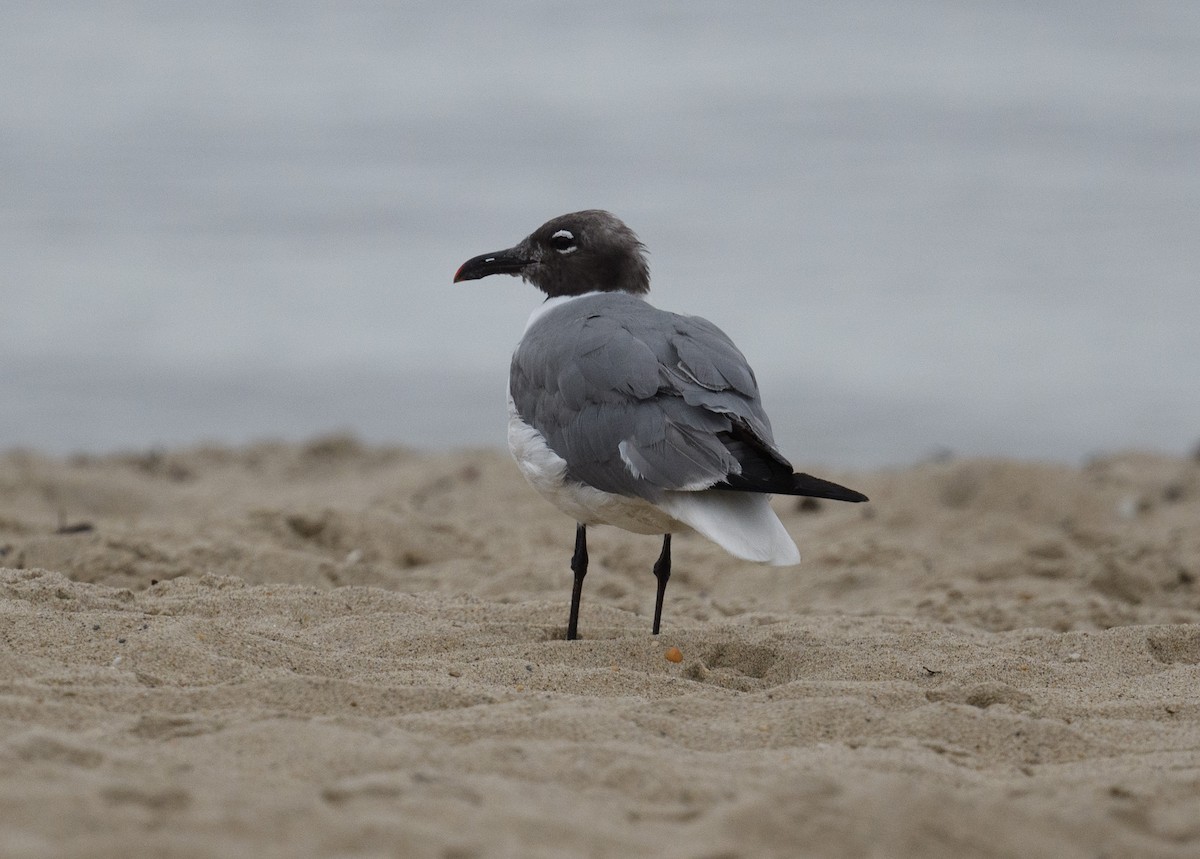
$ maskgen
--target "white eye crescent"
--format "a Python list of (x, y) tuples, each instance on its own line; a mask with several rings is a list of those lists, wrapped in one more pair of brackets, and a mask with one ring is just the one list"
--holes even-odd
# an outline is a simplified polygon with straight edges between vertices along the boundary
[(571, 231), (564, 229), (560, 229), (553, 234), (549, 241), (550, 245), (557, 251), (562, 254), (571, 253), (577, 249), (575, 238)]

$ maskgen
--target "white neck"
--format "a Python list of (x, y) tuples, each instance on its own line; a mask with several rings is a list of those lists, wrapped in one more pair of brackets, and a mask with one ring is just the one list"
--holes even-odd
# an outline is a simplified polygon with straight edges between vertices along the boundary
[(538, 319), (551, 310), (575, 299), (602, 294), (602, 291), (591, 291), (577, 295), (569, 295), (557, 296), (548, 298), (535, 308), (528, 319), (525, 329), (527, 333)]

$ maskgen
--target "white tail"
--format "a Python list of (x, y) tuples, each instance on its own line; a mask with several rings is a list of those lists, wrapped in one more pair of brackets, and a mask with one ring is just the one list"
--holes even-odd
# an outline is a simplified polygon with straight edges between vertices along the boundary
[(688, 525), (735, 556), (747, 560), (781, 566), (798, 564), (801, 559), (798, 548), (769, 504), (769, 495), (721, 490), (706, 490), (690, 492), (666, 492), (657, 505), (674, 518)]

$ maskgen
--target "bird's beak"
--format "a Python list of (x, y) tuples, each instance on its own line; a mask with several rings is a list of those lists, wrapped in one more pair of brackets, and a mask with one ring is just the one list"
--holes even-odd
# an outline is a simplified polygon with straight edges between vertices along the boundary
[(474, 257), (463, 263), (454, 276), (453, 283), (478, 279), (494, 274), (502, 274), (519, 275), (523, 268), (535, 261), (528, 258), (521, 245), (506, 250)]

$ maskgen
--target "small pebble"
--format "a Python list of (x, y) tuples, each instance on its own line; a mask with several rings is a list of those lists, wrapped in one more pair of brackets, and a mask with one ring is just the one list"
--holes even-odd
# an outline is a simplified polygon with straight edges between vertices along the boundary
[(681, 651), (678, 647), (671, 646), (665, 653), (665, 658), (672, 663), (682, 663), (683, 655)]
[(1067, 660), (1072, 662), (1076, 662), (1081, 661), (1082, 657), (1080, 653), (1076, 652), (1072, 652), (1067, 656)]

